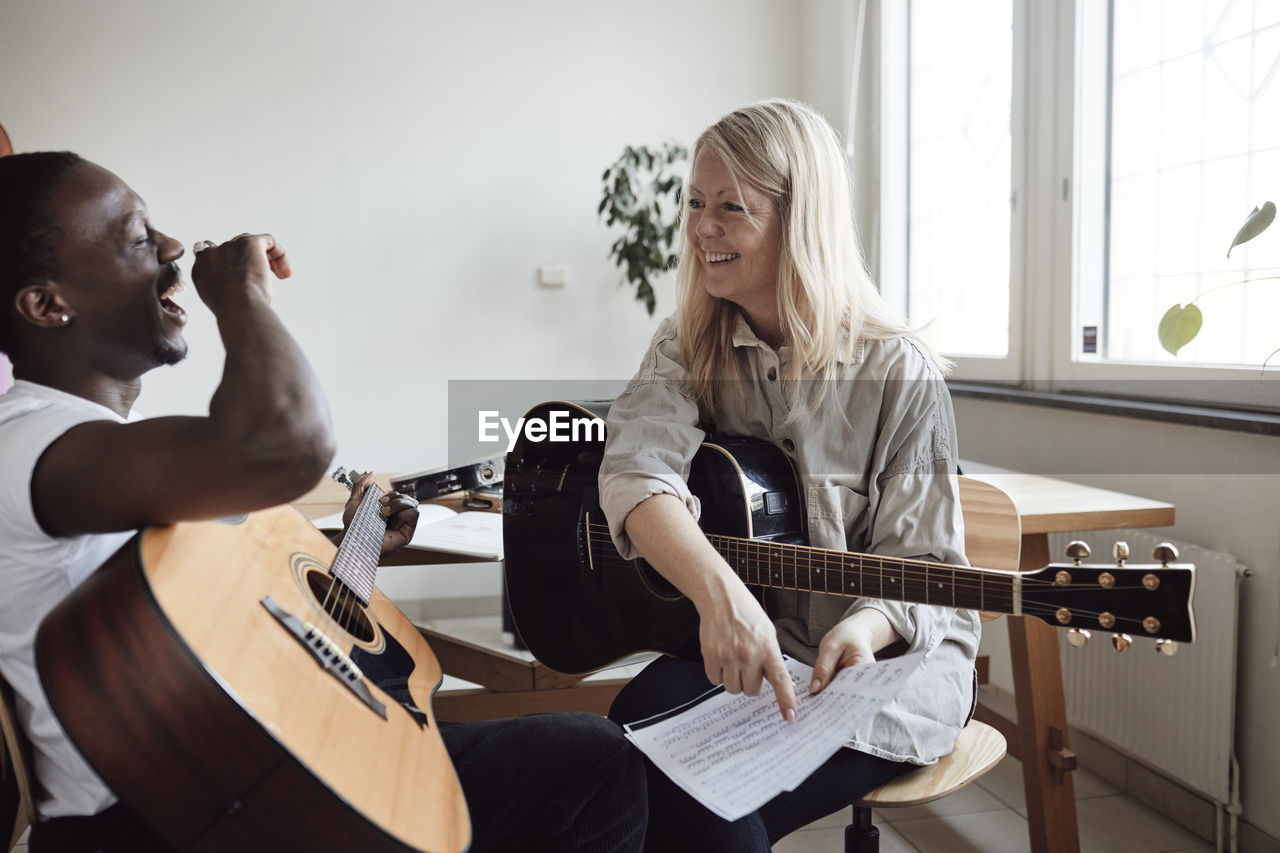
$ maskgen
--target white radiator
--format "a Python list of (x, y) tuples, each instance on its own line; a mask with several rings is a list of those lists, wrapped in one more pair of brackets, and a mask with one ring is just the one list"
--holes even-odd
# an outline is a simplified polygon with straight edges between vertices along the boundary
[[(1133, 647), (1121, 654), (1114, 652), (1108, 632), (1095, 629), (1091, 643), (1079, 649), (1062, 643), (1063, 676), (1069, 722), (1224, 806), (1232, 803), (1232, 770), (1235, 716), (1238, 585), (1243, 570), (1233, 556), (1177, 542), (1179, 561), (1196, 564), (1193, 606), (1196, 628), (1195, 643), (1181, 645), (1175, 657), (1155, 653), (1153, 641), (1136, 638)], [(1093, 548), (1089, 563), (1109, 562), (1116, 539), (1130, 545), (1130, 564), (1151, 562), (1152, 547), (1165, 540), (1143, 531), (1129, 529), (1049, 536), (1051, 559), (1061, 561), (1068, 540), (1081, 538)]]

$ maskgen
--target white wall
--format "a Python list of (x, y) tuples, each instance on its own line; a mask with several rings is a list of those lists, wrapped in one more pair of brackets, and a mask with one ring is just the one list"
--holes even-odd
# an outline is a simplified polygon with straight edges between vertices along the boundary
[[(1280, 815), (1275, 808), (1280, 777), (1280, 670), (1276, 658), (1280, 645), (1280, 475), (1255, 471), (1280, 471), (1280, 438), (974, 399), (955, 399), (962, 457), (1018, 470), (1025, 470), (1172, 503), (1176, 508), (1176, 525), (1162, 530), (1172, 537), (1234, 555), (1254, 572), (1241, 586), (1236, 739), (1242, 774), (1243, 820), (1273, 837), (1280, 838)], [(993, 677), (1009, 690), (1007, 645), (984, 642), (984, 650), (991, 654)], [(1177, 708), (1151, 708), (1152, 716), (1179, 712)], [(1098, 542), (1094, 553), (1108, 552)], [(1189, 697), (1198, 687), (1187, 685)]]
[[(289, 250), (296, 277), (277, 289), (276, 305), (308, 351), (330, 396), (342, 464), (380, 470), (416, 470), (445, 464), (445, 387), (448, 379), (627, 379), (659, 318), (674, 308), (669, 281), (659, 293), (659, 315), (652, 320), (626, 290), (605, 254), (615, 235), (595, 218), (602, 172), (627, 144), (690, 143), (702, 128), (732, 107), (766, 95), (802, 96), (802, 4), (757, 0), (648, 0), (644, 3), (579, 0), (339, 3), (332, 0), (228, 0), (214, 4), (157, 0), (6, 2), (0, 27), (0, 118), (19, 151), (69, 147), (119, 173), (148, 203), (156, 226), (185, 241), (226, 238), (245, 230), (272, 230)], [(222, 351), (209, 316), (191, 290), (180, 300), (192, 315), (188, 363), (149, 375), (139, 406), (144, 413), (202, 412), (219, 376)], [(538, 289), (534, 276), (541, 265), (566, 266), (569, 284), (563, 291)]]

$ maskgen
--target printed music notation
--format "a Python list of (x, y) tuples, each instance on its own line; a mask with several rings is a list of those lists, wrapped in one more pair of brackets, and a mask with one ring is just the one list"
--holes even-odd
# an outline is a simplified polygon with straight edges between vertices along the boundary
[(858, 725), (889, 703), (922, 660), (922, 652), (841, 670), (821, 694), (809, 695), (812, 668), (787, 657), (786, 662), (798, 701), (796, 722), (788, 724), (781, 718), (772, 689), (767, 683), (759, 696), (733, 695), (718, 687), (686, 706), (626, 726), (628, 738), (680, 787), (723, 819), (734, 820), (753, 811), (783, 791), (793, 790), (849, 740)]

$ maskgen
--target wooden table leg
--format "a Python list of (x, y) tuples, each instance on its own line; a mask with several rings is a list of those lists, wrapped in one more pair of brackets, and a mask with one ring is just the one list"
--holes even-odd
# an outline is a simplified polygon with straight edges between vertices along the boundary
[[(1069, 853), (1080, 849), (1071, 769), (1075, 768), (1075, 755), (1070, 753), (1057, 631), (1033, 617), (1009, 617), (1008, 622), (1012, 668), (1017, 714), (1017, 737), (1023, 772), (1031, 845), (1033, 853)], [(1028, 534), (1023, 536), (1020, 564), (1023, 570), (1039, 569), (1050, 563), (1047, 534)]]

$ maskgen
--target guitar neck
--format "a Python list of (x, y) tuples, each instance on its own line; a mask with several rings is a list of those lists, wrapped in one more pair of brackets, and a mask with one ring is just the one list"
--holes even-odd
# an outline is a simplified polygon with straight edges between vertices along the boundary
[(1017, 573), (975, 569), (943, 563), (842, 551), (712, 534), (707, 538), (745, 583), (763, 587), (827, 593), (971, 609), (1009, 614), (1021, 614), (1020, 577)]
[(332, 574), (356, 595), (364, 605), (368, 605), (376, 579), (377, 571), (386, 524), (381, 515), (379, 499), (386, 493), (374, 483), (366, 491), (341, 543), (331, 569)]

